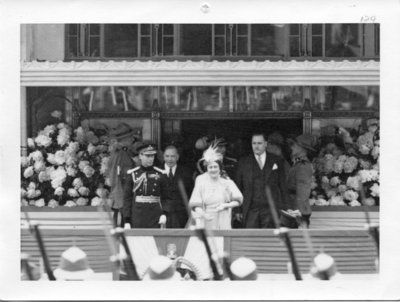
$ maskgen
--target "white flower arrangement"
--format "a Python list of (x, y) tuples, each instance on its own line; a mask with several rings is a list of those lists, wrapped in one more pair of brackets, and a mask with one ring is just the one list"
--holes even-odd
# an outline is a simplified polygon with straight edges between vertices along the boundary
[(86, 206), (88, 204), (88, 200), (87, 198), (79, 197), (76, 201), (77, 206)]
[(379, 197), (380, 195), (380, 186), (376, 183), (375, 183), (368, 189), (371, 191), (371, 195), (374, 197)]
[(360, 189), (360, 178), (359, 176), (355, 176), (353, 177), (348, 177), (347, 180), (346, 185), (350, 188), (356, 190), (354, 191), (359, 191)]
[(51, 138), (46, 135), (42, 134), (35, 139), (35, 143), (39, 146), (45, 147), (49, 147), (50, 146), (52, 142)]
[(83, 187), (83, 186), (79, 188), (78, 191), (81, 196), (88, 196), (90, 192), (88, 188), (87, 187)]
[(25, 156), (21, 156), (21, 167), (25, 168), (29, 166), (29, 161), (28, 157)]
[(34, 164), (34, 168), (35, 172), (40, 172), (46, 170), (46, 166), (44, 161), (42, 160), (38, 161), (37, 160)]
[(48, 207), (53, 208), (55, 208), (59, 206), (59, 205), (58, 201), (57, 201), (53, 199), (51, 199), (48, 204)]
[(96, 191), (96, 195), (101, 198), (106, 198), (108, 196), (109, 192), (107, 189), (102, 188), (98, 188)]
[(333, 187), (334, 187), (338, 186), (341, 182), (341, 181), (338, 176), (335, 176), (331, 178), (329, 184)]
[(88, 165), (84, 167), (82, 172), (84, 173), (87, 178), (91, 178), (94, 175), (95, 171), (91, 166)]
[(78, 189), (83, 186), (83, 183), (81, 178), (76, 178), (72, 181), (74, 182), (72, 183), (76, 190), (77, 189)]
[(35, 148), (35, 143), (33, 139), (32, 138), (28, 138), (27, 141), (27, 146), (32, 149)]
[(57, 187), (54, 191), (54, 195), (58, 196), (62, 196), (65, 190), (63, 187)]
[[(360, 134), (360, 129), (353, 129), (352, 132), (340, 127), (338, 131), (332, 131), (328, 133), (326, 137), (321, 137), (322, 148), (320, 149), (319, 154), (313, 161), (313, 165), (316, 182), (316, 186), (312, 185), (313, 194), (310, 198), (315, 201), (315, 205), (326, 205), (321, 199), (328, 200), (330, 205), (342, 205), (357, 206), (361, 204), (360, 191), (362, 187), (366, 195), (365, 204), (370, 205), (379, 205), (379, 166), (380, 154), (379, 125), (373, 125)], [(341, 140), (342, 144), (335, 144)], [(320, 196), (317, 200), (314, 196)]]
[(370, 197), (369, 197), (364, 200), (364, 204), (367, 206), (374, 206), (376, 203), (374, 198)]
[(89, 155), (93, 155), (96, 151), (97, 149), (94, 145), (90, 143), (87, 148), (87, 150), (89, 154)]
[(80, 196), (78, 192), (75, 188), (69, 188), (67, 194), (69, 195), (67, 196), (74, 197), (78, 197)]
[(76, 207), (77, 205), (74, 201), (70, 200), (68, 200), (65, 204), (64, 206), (67, 207)]
[(36, 162), (38, 161), (42, 161), (44, 159), (43, 155), (41, 151), (37, 150), (38, 151), (35, 151), (29, 154), (28, 159), (32, 159)]
[(66, 161), (65, 156), (65, 152), (62, 150), (58, 150), (54, 155), (56, 164), (59, 165), (63, 165), (65, 162)]
[(315, 202), (315, 205), (318, 206), (328, 206), (329, 204), (330, 203), (326, 200), (322, 198), (318, 198)]
[(104, 203), (103, 199), (97, 196), (95, 197), (91, 200), (91, 205), (94, 206), (102, 206)]
[(348, 204), (353, 207), (361, 206), (361, 203), (357, 200), (353, 200)]
[(358, 199), (359, 195), (358, 193), (352, 190), (347, 190), (344, 194), (343, 196), (345, 200), (351, 201), (356, 200)]
[(67, 175), (73, 177), (75, 177), (77, 173), (77, 171), (74, 167), (70, 166), (67, 166), (66, 171), (67, 171)]
[(347, 204), (344, 201), (342, 196), (338, 195), (339, 196), (334, 196), (329, 199), (329, 201), (328, 201), (330, 206), (344, 206)]
[(43, 207), (45, 206), (45, 202), (43, 198), (40, 199), (35, 201), (35, 203), (34, 203), (36, 207)]
[[(21, 158), (21, 206), (46, 206), (50, 207), (65, 206), (69, 207), (90, 205), (92, 198), (97, 197), (107, 200), (109, 192), (105, 187), (109, 186), (105, 176), (107, 172), (109, 154), (108, 143), (101, 143), (97, 136), (87, 126), (72, 130), (66, 123), (59, 123), (55, 125), (49, 125), (39, 132), (36, 137), (28, 138), (27, 142), (28, 148), (28, 155)], [(58, 112), (53, 112), (54, 117), (60, 116)]]
[(31, 166), (25, 169), (23, 174), (25, 178), (30, 178), (34, 173), (34, 168)]

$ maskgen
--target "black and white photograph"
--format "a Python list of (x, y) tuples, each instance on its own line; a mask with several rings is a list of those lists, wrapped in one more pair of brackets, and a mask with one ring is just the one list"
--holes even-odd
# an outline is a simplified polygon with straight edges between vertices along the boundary
[(305, 2), (219, 1), (119, 1), (97, 5), (88, 0), (80, 4), (60, 0), (53, 2), (1, 1), (6, 7), (2, 24), (2, 84), (1, 185), (5, 207), (1, 222), (1, 259), (6, 268), (0, 275), (5, 281), (0, 299), (134, 299), (208, 299), (295, 299), (363, 299), (374, 300), (398, 298), (398, 230), (398, 136), (400, 107), (398, 101), (399, 60), (397, 56), (400, 3), (395, 1), (379, 4), (372, 1)]

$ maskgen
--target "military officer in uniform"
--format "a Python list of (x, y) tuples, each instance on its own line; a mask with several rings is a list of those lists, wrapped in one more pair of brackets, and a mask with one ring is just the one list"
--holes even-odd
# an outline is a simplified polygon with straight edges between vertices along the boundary
[(159, 228), (161, 224), (165, 224), (165, 216), (164, 216), (160, 198), (161, 194), (161, 178), (164, 171), (161, 169), (153, 166), (155, 157), (157, 151), (154, 144), (143, 144), (137, 148), (141, 165), (132, 169), (127, 171), (130, 176), (127, 181), (124, 190), (123, 215), (126, 228)]
[[(312, 210), (309, 202), (309, 198), (311, 191), (312, 180), (313, 172), (312, 165), (309, 159), (310, 155), (315, 152), (316, 139), (313, 135), (307, 134), (302, 134), (294, 140), (289, 140), (290, 148), (291, 146), (293, 164), (289, 171), (287, 178), (287, 184), (290, 202), (300, 211), (300, 215), (297, 220), (298, 227), (303, 228), (309, 228)], [(289, 226), (294, 228), (297, 226)]]

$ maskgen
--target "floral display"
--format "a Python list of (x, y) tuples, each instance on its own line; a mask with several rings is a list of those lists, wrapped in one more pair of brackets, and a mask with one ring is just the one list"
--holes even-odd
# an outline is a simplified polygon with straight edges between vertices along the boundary
[[(109, 157), (109, 145), (101, 140), (87, 126), (79, 127), (73, 131), (66, 123), (59, 123), (54, 125), (48, 125), (33, 138), (28, 138), (28, 155), (21, 158), (21, 206), (49, 207), (54, 208), (60, 206), (70, 207), (91, 205), (97, 206), (110, 202), (108, 195), (109, 190), (107, 174), (107, 165)], [(59, 112), (53, 112), (52, 116), (61, 117)]]
[[(327, 135), (320, 137), (321, 148), (317, 157), (313, 160), (314, 178), (310, 200), (311, 205), (324, 206), (359, 206), (364, 204), (368, 206), (379, 205), (379, 135), (379, 125), (377, 119), (368, 119), (363, 130), (357, 129), (353, 129), (349, 131), (343, 128), (337, 127)], [(364, 191), (365, 198), (361, 198)]]

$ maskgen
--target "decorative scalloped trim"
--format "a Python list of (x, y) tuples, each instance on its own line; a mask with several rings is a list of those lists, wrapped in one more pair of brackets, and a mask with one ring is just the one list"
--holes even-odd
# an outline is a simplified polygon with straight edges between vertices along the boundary
[(74, 70), (79, 71), (94, 71), (92, 70), (101, 71), (107, 70), (114, 71), (156, 70), (248, 70), (336, 70), (340, 69), (345, 70), (379, 70), (380, 66), (380, 62), (374, 60), (362, 61), (350, 61), (346, 60), (342, 61), (294, 61), (245, 61), (205, 61), (166, 61), (162, 60), (157, 62), (153, 61), (98, 61), (66, 62), (62, 61), (52, 62), (47, 61), (43, 62), (34, 61), (21, 63), (21, 71), (49, 70), (70, 71)]

